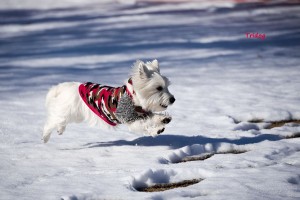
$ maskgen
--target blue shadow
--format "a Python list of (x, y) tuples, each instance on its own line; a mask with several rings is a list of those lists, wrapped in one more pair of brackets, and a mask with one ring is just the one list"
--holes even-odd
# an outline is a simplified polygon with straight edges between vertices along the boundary
[(243, 137), (239, 139), (217, 138), (210, 138), (198, 135), (199, 136), (194, 136), (172, 135), (162, 135), (155, 137), (141, 137), (134, 140), (119, 140), (106, 142), (102, 142), (88, 143), (84, 145), (87, 148), (107, 147), (116, 146), (167, 146), (172, 149), (180, 148), (186, 146), (196, 144), (203, 144), (210, 143), (214, 144), (223, 143), (229, 143), (239, 145), (243, 145), (263, 142), (264, 141), (277, 141), (283, 139), (281, 136), (269, 134), (263, 134), (253, 137)]

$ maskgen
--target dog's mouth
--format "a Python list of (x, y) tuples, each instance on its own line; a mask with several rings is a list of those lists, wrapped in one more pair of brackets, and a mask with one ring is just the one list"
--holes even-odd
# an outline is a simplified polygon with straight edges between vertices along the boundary
[(166, 108), (169, 106), (161, 104), (160, 105), (161, 107)]

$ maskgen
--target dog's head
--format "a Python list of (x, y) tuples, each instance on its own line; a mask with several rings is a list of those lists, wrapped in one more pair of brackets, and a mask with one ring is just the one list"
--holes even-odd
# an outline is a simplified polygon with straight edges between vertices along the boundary
[(160, 74), (159, 64), (157, 60), (150, 62), (145, 63), (139, 60), (133, 65), (132, 78), (132, 83), (135, 94), (134, 101), (144, 109), (150, 111), (154, 112), (158, 112), (166, 110), (168, 106), (174, 103), (175, 99), (173, 95), (169, 92), (168, 87), (170, 85), (170, 81), (164, 76)]

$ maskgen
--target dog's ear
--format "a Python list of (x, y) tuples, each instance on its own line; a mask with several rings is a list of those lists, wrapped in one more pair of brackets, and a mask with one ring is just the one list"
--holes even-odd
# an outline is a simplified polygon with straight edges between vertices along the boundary
[(152, 61), (152, 65), (157, 68), (159, 68), (159, 64), (157, 59), (155, 59)]
[(151, 75), (149, 70), (145, 64), (144, 62), (140, 61), (138, 67), (140, 77), (144, 79), (149, 78)]
[(157, 59), (155, 59), (151, 62), (147, 62), (147, 67), (149, 67), (149, 69), (157, 72), (160, 73), (159, 64)]

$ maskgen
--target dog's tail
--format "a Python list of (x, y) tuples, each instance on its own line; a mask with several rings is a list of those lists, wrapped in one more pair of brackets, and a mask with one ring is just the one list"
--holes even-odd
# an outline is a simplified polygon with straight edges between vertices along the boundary
[(56, 98), (57, 97), (59, 93), (58, 89), (58, 85), (54, 86), (51, 88), (50, 89), (48, 93), (47, 93), (45, 105), (47, 106), (45, 107), (48, 107), (52, 99)]

